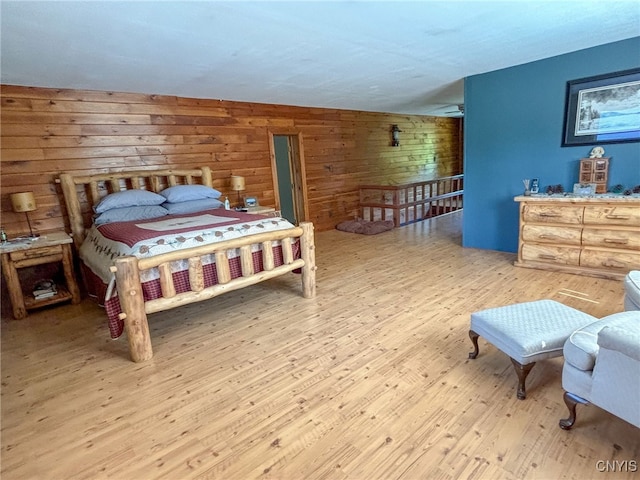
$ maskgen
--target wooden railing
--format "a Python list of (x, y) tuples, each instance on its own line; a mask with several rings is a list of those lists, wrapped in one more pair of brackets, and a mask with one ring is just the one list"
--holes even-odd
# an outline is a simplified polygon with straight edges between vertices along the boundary
[(363, 219), (368, 221), (381, 220), (393, 220), (396, 227), (456, 211), (463, 208), (463, 174), (459, 175), (400, 185), (366, 185), (360, 187), (360, 214)]

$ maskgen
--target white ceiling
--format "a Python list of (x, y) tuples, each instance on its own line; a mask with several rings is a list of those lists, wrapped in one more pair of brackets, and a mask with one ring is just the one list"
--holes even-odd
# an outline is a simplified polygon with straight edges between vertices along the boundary
[(253, 102), (426, 115), (451, 115), (463, 101), (463, 77), (469, 76), (640, 35), (640, 1), (426, 1), (225, 1), (1, 1), (1, 84), (159, 94)]

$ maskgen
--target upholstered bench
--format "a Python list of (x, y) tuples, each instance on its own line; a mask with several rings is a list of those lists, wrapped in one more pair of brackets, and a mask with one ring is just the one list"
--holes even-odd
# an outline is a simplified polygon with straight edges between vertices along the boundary
[(562, 356), (564, 343), (575, 330), (597, 320), (595, 317), (552, 300), (540, 300), (488, 309), (472, 313), (469, 335), (475, 350), (469, 354), (469, 359), (475, 359), (479, 353), (478, 340), (479, 335), (510, 357), (518, 377), (517, 399), (526, 399), (525, 379), (537, 361), (548, 358)]

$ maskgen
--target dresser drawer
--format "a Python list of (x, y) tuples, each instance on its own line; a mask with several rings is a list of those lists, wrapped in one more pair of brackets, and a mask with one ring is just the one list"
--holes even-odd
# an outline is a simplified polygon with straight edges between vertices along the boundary
[(604, 269), (610, 269), (624, 271), (636, 270), (640, 269), (640, 252), (622, 251), (618, 250), (614, 251), (612, 250), (585, 248), (583, 250), (580, 261), (580, 266)]
[(522, 245), (521, 254), (523, 261), (531, 261), (565, 265), (579, 266), (581, 248), (577, 247), (563, 247), (538, 244), (528, 244), (526, 243)]
[(583, 232), (582, 241), (585, 246), (598, 246), (612, 248), (620, 248), (640, 251), (640, 229), (636, 230), (623, 230), (588, 228), (584, 228)]
[(574, 206), (544, 205), (537, 204), (529, 205), (524, 204), (522, 212), (524, 222), (543, 223), (582, 224), (584, 207)]
[(611, 205), (605, 206), (598, 206), (593, 205), (584, 207), (584, 224), (614, 225), (640, 226), (640, 208), (637, 206), (615, 206)]
[(549, 243), (569, 245), (580, 245), (581, 242), (582, 228), (578, 227), (550, 226), (544, 225), (526, 224), (522, 230), (522, 238), (524, 242)]

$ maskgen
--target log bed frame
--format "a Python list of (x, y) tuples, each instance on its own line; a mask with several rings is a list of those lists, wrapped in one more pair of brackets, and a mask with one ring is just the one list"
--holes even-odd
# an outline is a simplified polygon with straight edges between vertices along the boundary
[[(153, 357), (147, 315), (187, 304), (204, 300), (285, 274), (301, 268), (302, 291), (304, 298), (312, 298), (316, 294), (314, 228), (311, 222), (301, 222), (299, 227), (259, 234), (140, 259), (130, 256), (118, 258), (110, 269), (115, 275), (118, 294), (122, 312), (119, 317), (124, 321), (132, 361), (139, 362), (148, 360)], [(59, 180), (62, 189), (75, 245), (78, 249), (85, 238), (90, 223), (89, 216), (83, 216), (80, 199), (86, 195), (88, 204), (91, 209), (108, 193), (137, 188), (158, 192), (166, 187), (182, 184), (200, 184), (212, 186), (212, 176), (209, 166), (196, 169), (145, 170), (89, 175), (62, 173)], [(160, 275), (162, 297), (144, 302), (139, 272), (156, 267)], [(191, 291), (177, 294), (171, 273), (170, 262), (187, 259)], [(202, 255), (215, 254), (218, 284), (204, 288)], [(239, 248), (242, 277), (231, 279), (227, 251)], [(253, 244), (261, 245), (264, 267), (262, 272), (254, 272), (251, 250)], [(274, 266), (274, 255), (271, 241), (281, 240), (284, 264), (280, 266)], [(294, 259), (292, 243), (298, 237), (300, 241), (301, 258)]]

